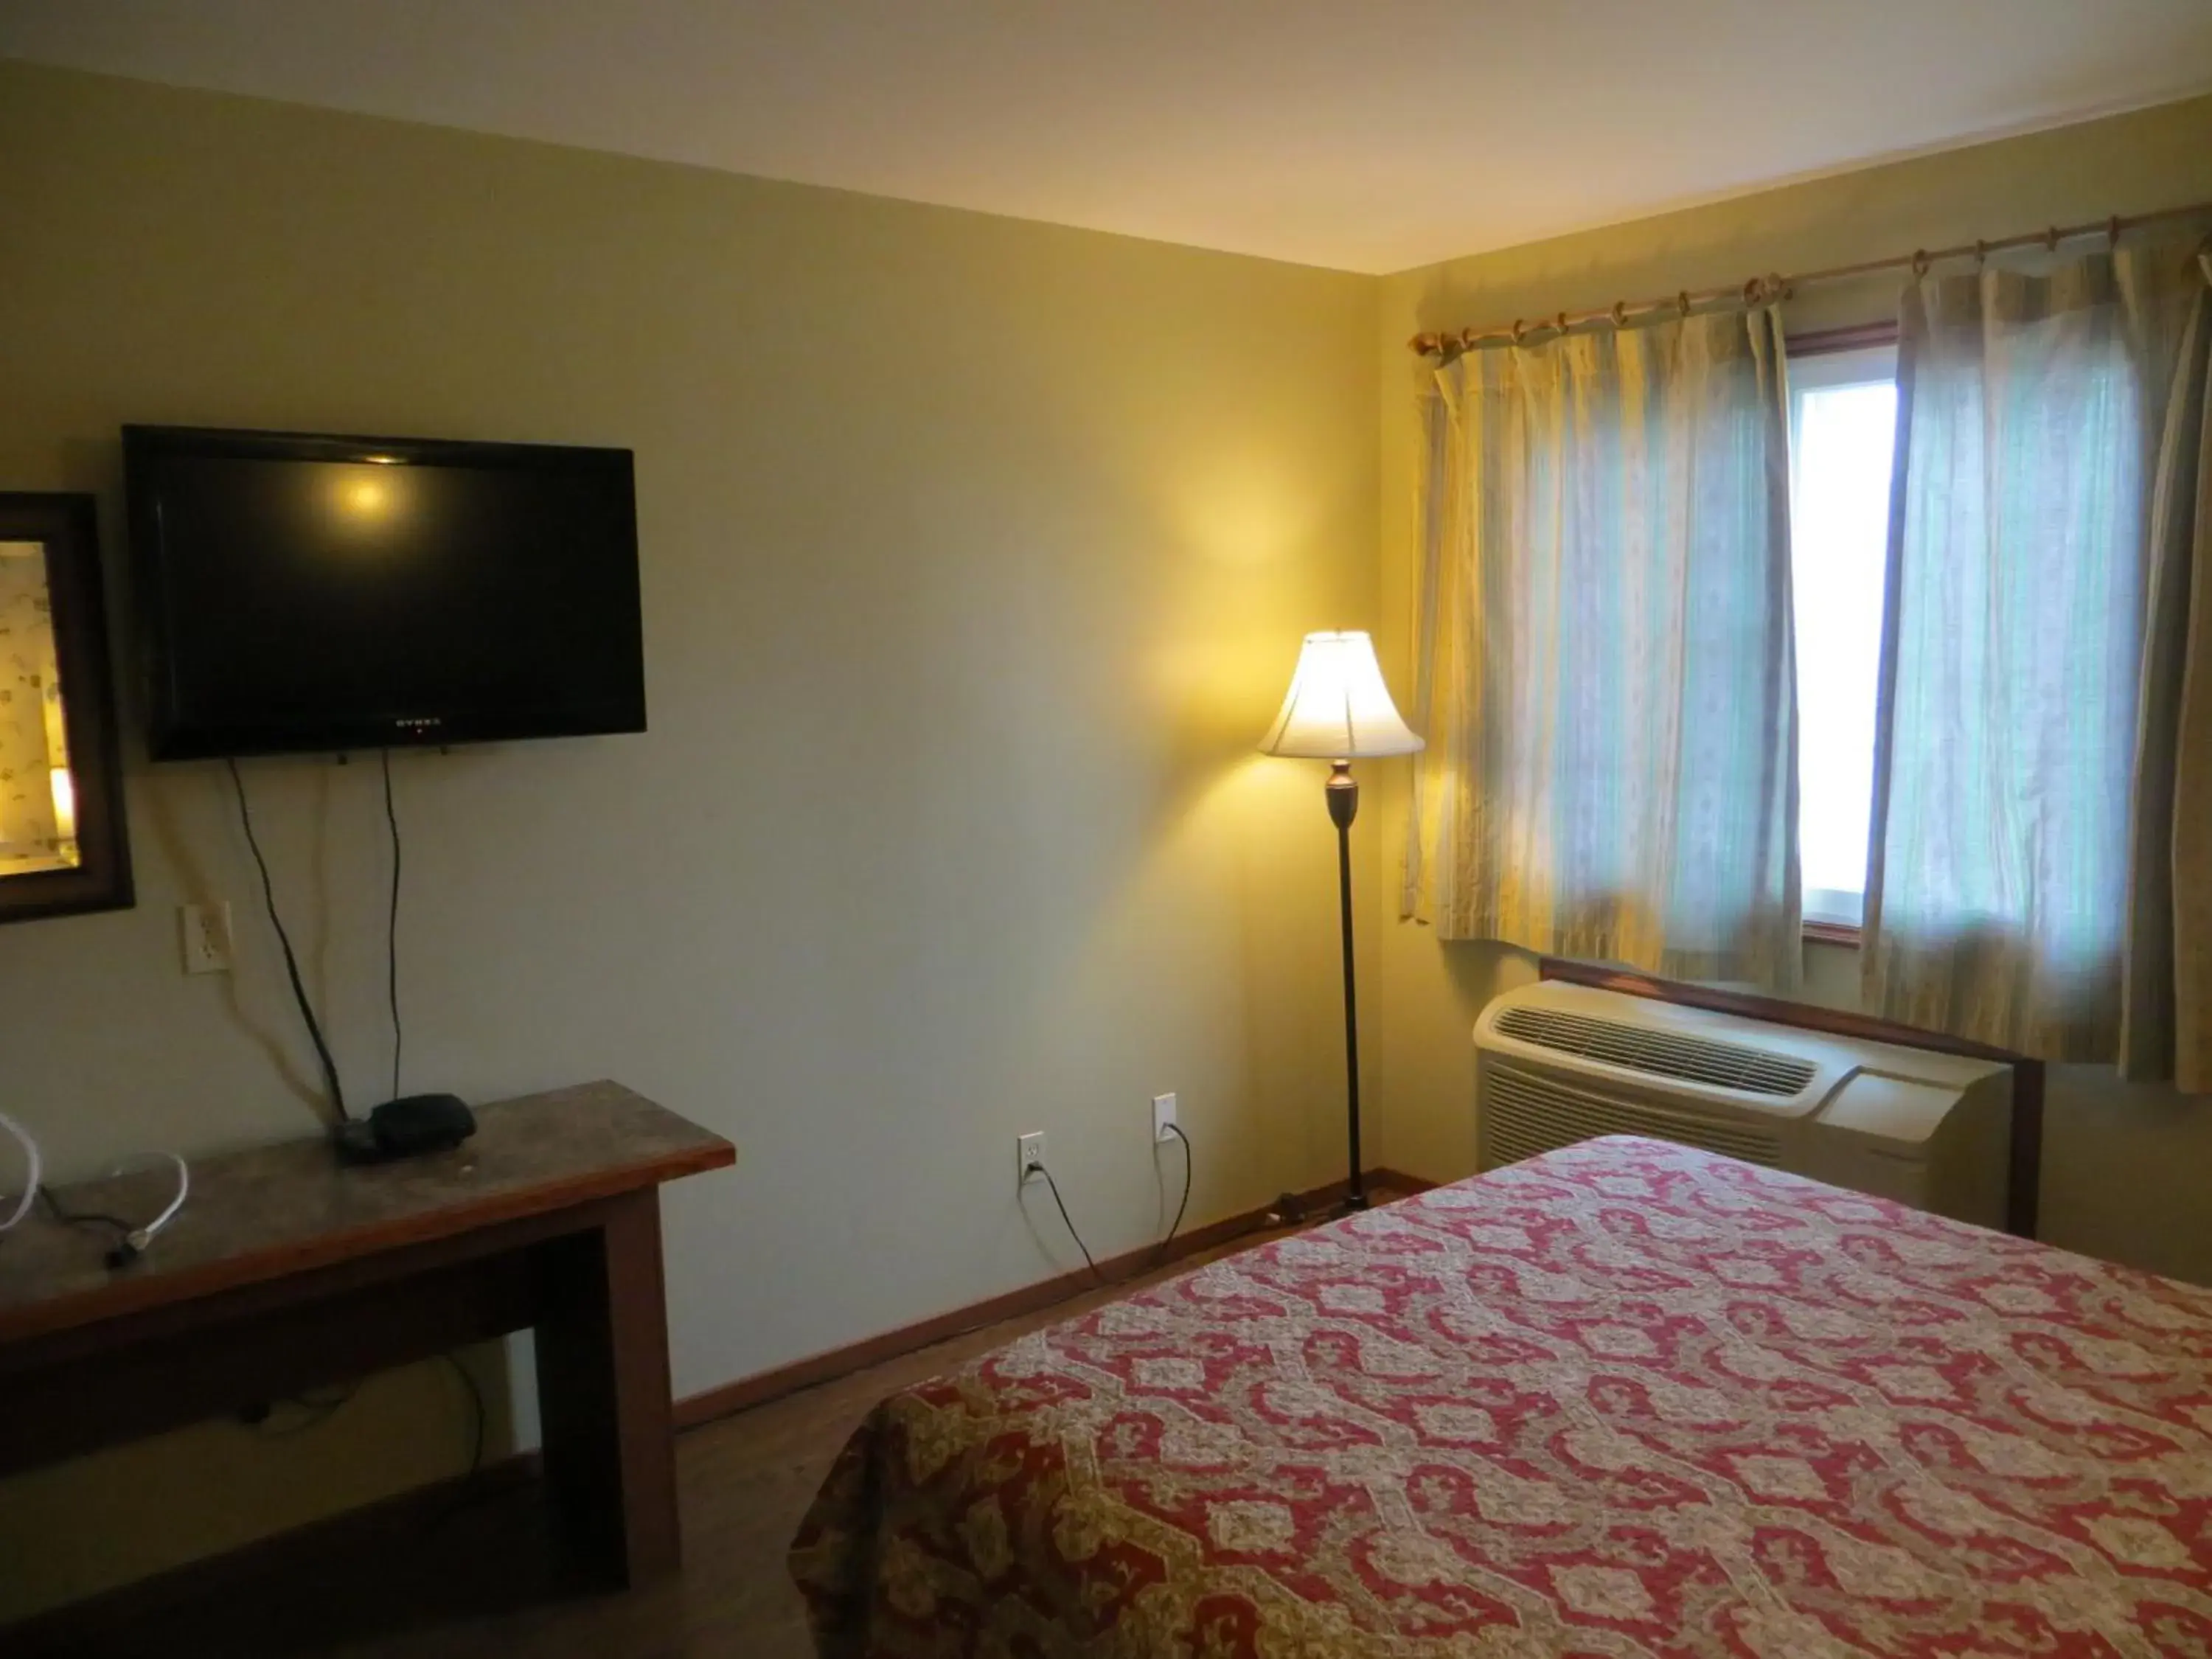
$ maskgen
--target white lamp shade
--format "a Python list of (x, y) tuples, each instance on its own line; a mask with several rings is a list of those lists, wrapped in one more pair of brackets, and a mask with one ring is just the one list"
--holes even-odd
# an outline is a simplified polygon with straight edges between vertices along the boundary
[(1409, 753), (1422, 749), (1425, 740), (1404, 723), (1389, 695), (1369, 634), (1363, 631), (1318, 632), (1307, 635), (1282, 710), (1260, 747), (1265, 752), (1285, 757), (1345, 760)]

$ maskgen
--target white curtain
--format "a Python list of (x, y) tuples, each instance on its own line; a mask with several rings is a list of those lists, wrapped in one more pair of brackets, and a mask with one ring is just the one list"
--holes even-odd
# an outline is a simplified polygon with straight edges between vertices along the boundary
[(1468, 351), (1438, 371), (1423, 393), (1426, 453), (1414, 696), (1429, 747), (1418, 760), (1402, 908), (1453, 939), (1490, 939), (1685, 977), (1793, 986), (1801, 970), (1795, 691), (1791, 656), (1786, 410), (1778, 317), (1762, 307)]
[(2212, 1088), (2212, 786), (2204, 757), (2212, 735), (2206, 512), (2201, 499), (2207, 317), (2204, 274), (2193, 250), (2157, 246), (2070, 260), (2039, 276), (2001, 270), (1917, 281), (1903, 297), (1899, 410), (1863, 973), (1868, 1006), (1882, 1015), (2051, 1060), (2122, 1060), (2130, 1073)]

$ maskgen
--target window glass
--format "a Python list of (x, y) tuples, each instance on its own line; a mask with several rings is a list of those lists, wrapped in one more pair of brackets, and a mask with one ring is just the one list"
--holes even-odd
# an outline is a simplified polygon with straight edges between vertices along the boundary
[(1870, 817), (1875, 704), (1896, 415), (1895, 349), (1887, 347), (1793, 359), (1790, 364), (1793, 585), (1800, 722), (1800, 851), (1807, 919), (1856, 925), (1862, 920)]

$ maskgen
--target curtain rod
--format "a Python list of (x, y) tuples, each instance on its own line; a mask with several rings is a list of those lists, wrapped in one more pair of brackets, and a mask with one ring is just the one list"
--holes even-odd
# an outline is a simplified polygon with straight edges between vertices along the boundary
[(1575, 312), (1569, 311), (1480, 328), (1417, 334), (1407, 342), (1411, 350), (1424, 356), (1455, 356), (1486, 339), (1504, 339), (1521, 343), (1534, 332), (1565, 333), (1577, 325), (1601, 321), (1621, 327), (1632, 317), (1645, 317), (1673, 310), (1686, 317), (1697, 307), (1723, 301), (1753, 306), (1787, 297), (1798, 288), (1856, 278), (1893, 270), (1911, 270), (1921, 275), (1935, 262), (1971, 258), (1979, 262), (1993, 253), (2040, 245), (2055, 252), (2060, 243), (2101, 234), (2115, 245), (2125, 231), (2172, 222), (2212, 216), (2212, 200), (2130, 216), (2114, 216), (2103, 222), (2044, 230), (1783, 276), (1754, 276), (1738, 287), (1714, 288)]

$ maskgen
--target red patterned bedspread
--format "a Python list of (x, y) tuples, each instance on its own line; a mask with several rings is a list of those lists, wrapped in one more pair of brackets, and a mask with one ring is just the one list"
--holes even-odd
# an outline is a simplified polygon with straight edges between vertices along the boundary
[(1237, 1255), (1046, 1331), (882, 1403), (847, 1446), (792, 1547), (824, 1659), (1036, 1655), (1534, 1659), (1536, 1656), (2143, 1656), (2212, 1653), (2212, 1293), (1680, 1147), (1617, 1137), (1589, 1143)]

